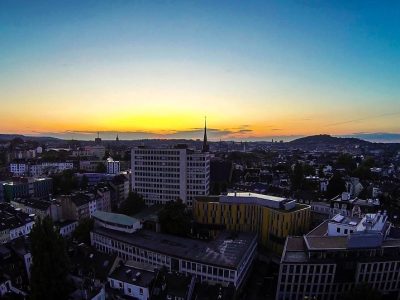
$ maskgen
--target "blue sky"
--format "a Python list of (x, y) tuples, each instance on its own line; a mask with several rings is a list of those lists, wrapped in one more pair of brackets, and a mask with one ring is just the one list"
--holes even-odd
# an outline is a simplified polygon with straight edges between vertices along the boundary
[(215, 130), (215, 138), (258, 139), (280, 136), (326, 133), (341, 135), (382, 132), (400, 133), (400, 86), (400, 3), (388, 2), (383, 5), (371, 1), (124, 1), (0, 1), (0, 103), (3, 108), (0, 112), (0, 132), (12, 133), (61, 135), (67, 132), (121, 131), (144, 136), (163, 136), (183, 133), (197, 139), (204, 115), (208, 116), (210, 126)]

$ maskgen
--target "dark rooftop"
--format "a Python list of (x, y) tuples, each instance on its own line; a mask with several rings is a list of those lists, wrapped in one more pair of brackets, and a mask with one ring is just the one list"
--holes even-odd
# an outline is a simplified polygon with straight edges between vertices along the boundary
[(128, 282), (135, 285), (143, 287), (149, 287), (155, 276), (155, 273), (147, 270), (144, 270), (133, 267), (132, 266), (120, 265), (108, 276), (111, 278), (116, 279), (123, 282)]
[(169, 256), (183, 258), (196, 261), (203, 263), (234, 269), (238, 267), (245, 254), (256, 240), (256, 233), (234, 233), (226, 231), (220, 233), (220, 234), (214, 241), (204, 241), (185, 238), (144, 230), (140, 230), (132, 234), (114, 231), (103, 228), (96, 228), (92, 231), (132, 245), (152, 251), (165, 254)]

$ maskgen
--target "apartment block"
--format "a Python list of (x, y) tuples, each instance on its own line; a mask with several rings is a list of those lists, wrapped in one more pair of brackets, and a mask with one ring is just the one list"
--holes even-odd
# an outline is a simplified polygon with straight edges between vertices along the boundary
[(208, 152), (202, 152), (189, 149), (183, 145), (172, 148), (166, 148), (162, 149), (139, 147), (132, 150), (131, 160), (132, 180), (132, 186), (133, 190), (143, 195), (147, 205), (159, 204), (180, 199), (190, 207), (191, 207), (195, 197), (201, 196), (205, 196), (209, 194), (210, 171), (210, 156)]
[(33, 217), (21, 211), (21, 209), (15, 208), (7, 203), (0, 203), (0, 221), (1, 219), (0, 228), (0, 243), (6, 243), (16, 239), (19, 237), (24, 236), (29, 234), (34, 224), (34, 220)]
[(19, 178), (15, 178), (11, 181), (3, 183), (4, 197), (5, 201), (9, 202), (16, 198), (20, 198), (35, 197), (39, 198), (48, 199), (50, 194), (52, 193), (53, 185), (52, 179), (46, 177), (40, 178), (24, 177)]
[(342, 299), (346, 292), (354, 288), (357, 284), (366, 283), (383, 294), (386, 299), (400, 299), (400, 233), (398, 228), (393, 228), (389, 222), (386, 213), (378, 212), (374, 214), (366, 214), (363, 218), (343, 216), (339, 214), (324, 222), (304, 236), (288, 237), (284, 249), (280, 264), (276, 300), (289, 299), (312, 299), (331, 300)]

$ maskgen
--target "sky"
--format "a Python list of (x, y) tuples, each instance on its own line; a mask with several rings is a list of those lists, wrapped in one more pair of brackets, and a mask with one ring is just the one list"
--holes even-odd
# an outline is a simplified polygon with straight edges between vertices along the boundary
[(205, 115), (211, 140), (258, 140), (316, 134), (349, 135), (384, 135), (389, 133), (398, 138), (400, 133), (400, 2), (390, 1), (380, 5), (378, 1), (187, 1), (100, 1), (39, 1), (0, 0), (0, 132), (88, 139), (100, 132), (102, 136), (111, 138), (118, 133), (123, 138), (201, 138)]

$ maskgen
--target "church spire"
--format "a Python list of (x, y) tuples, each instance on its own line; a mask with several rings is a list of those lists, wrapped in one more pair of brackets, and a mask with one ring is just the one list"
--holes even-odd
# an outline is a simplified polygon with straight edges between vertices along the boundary
[(202, 152), (209, 152), (209, 147), (207, 139), (207, 129), (206, 116), (205, 118), (204, 133), (203, 144), (202, 148)]

